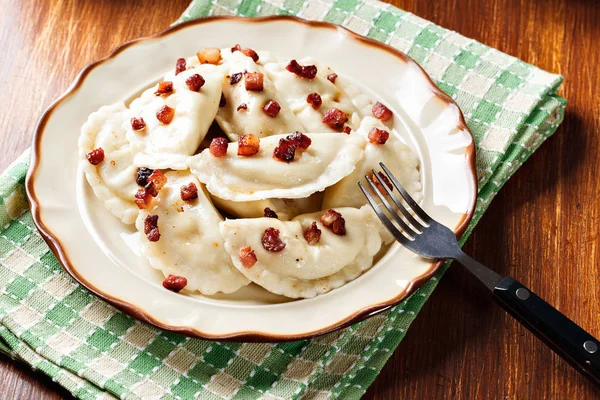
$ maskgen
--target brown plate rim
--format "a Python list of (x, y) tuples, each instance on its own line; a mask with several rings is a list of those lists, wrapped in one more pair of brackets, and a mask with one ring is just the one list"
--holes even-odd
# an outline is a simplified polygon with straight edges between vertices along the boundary
[(377, 314), (385, 311), (398, 304), (420, 287), (438, 271), (444, 261), (433, 262), (428, 271), (412, 280), (406, 289), (396, 296), (386, 301), (368, 306), (322, 329), (290, 335), (282, 335), (256, 331), (247, 331), (216, 335), (206, 333), (191, 327), (170, 325), (156, 319), (152, 315), (132, 304), (107, 294), (97, 288), (90, 282), (83, 278), (71, 262), (68, 255), (60, 241), (44, 223), (40, 214), (40, 205), (34, 189), (35, 175), (39, 165), (41, 156), (40, 148), (41, 138), (46, 124), (55, 108), (75, 92), (94, 68), (113, 58), (132, 45), (148, 40), (160, 38), (190, 26), (226, 20), (234, 20), (246, 23), (259, 23), (277, 21), (294, 22), (312, 27), (333, 29), (363, 44), (376, 47), (398, 57), (404, 62), (416, 66), (426, 77), (432, 91), (440, 100), (457, 108), (458, 116), (457, 129), (468, 132), (473, 140), (466, 150), (466, 155), (469, 161), (469, 170), (474, 186), (474, 194), (469, 208), (454, 231), (458, 238), (464, 233), (473, 216), (477, 197), (477, 183), (475, 159), (475, 144), (472, 134), (466, 124), (462, 112), (454, 100), (439, 89), (419, 64), (402, 52), (385, 44), (357, 34), (344, 27), (321, 21), (311, 21), (292, 16), (272, 16), (249, 18), (234, 16), (212, 16), (183, 22), (158, 33), (126, 42), (117, 48), (107, 56), (86, 66), (78, 75), (71, 85), (44, 113), (37, 124), (34, 135), (29, 169), (26, 179), (26, 190), (30, 205), (33, 220), (40, 233), (65, 270), (76, 280), (94, 294), (121, 310), (144, 322), (161, 329), (202, 339), (226, 341), (251, 342), (280, 342), (307, 339), (349, 326)]

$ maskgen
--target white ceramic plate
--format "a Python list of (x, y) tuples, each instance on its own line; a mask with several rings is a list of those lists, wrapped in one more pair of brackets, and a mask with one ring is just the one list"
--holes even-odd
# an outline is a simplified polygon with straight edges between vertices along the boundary
[(339, 74), (352, 78), (393, 110), (395, 128), (417, 152), (420, 158), (424, 197), (423, 208), (434, 218), (461, 235), (471, 218), (476, 199), (475, 155), (472, 137), (456, 104), (439, 90), (416, 63), (397, 50), (330, 24), (287, 17), (254, 18), (214, 17), (182, 24), (157, 35), (125, 44), (106, 58), (87, 67), (63, 96), (46, 111), (38, 124), (27, 185), (34, 221), (65, 269), (82, 284), (94, 293), (136, 317), (162, 328), (208, 339), (247, 341), (272, 341), (301, 339), (324, 333), (353, 323), (397, 304), (435, 273), (440, 264), (420, 258), (395, 243), (368, 272), (342, 287), (312, 299), (292, 300), (270, 294), (259, 287), (251, 285), (231, 295), (208, 297), (177, 294), (162, 289), (163, 276), (130, 250), (126, 242), (134, 231), (109, 214), (95, 197), (78, 167), (77, 139), (82, 125), (89, 114), (103, 105), (130, 98), (164, 75), (179, 57), (188, 56), (205, 47), (227, 47), (239, 42), (245, 47), (269, 51), (281, 57), (292, 58), (311, 56), (330, 66)]

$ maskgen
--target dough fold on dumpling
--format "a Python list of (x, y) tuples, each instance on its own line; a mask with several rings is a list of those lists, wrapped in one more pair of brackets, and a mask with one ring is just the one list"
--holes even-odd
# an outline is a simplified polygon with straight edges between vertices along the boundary
[[(133, 224), (138, 214), (138, 209), (134, 202), (134, 195), (139, 188), (135, 181), (136, 168), (133, 164), (133, 154), (130, 147), (123, 124), (127, 117), (127, 109), (123, 103), (119, 102), (108, 106), (104, 106), (89, 116), (86, 122), (82, 127), (78, 142), (80, 163), (87, 179), (95, 194), (103, 203), (107, 210), (126, 224)], [(104, 152), (104, 160), (97, 165), (92, 165), (86, 158), (86, 154), (97, 148), (102, 148)]]
[[(288, 107), (285, 96), (285, 92), (279, 93), (280, 89), (276, 87), (270, 79), (263, 66), (255, 63), (253, 59), (238, 51), (231, 53), (231, 49), (223, 49), (221, 53), (225, 61), (225, 65), (229, 65), (228, 76), (241, 73), (241, 77), (237, 83), (231, 84), (230, 79), (224, 79), (222, 83), (222, 90), (226, 104), (218, 110), (216, 121), (224, 132), (229, 136), (231, 140), (236, 141), (239, 135), (251, 133), (258, 137), (264, 137), (272, 135), (305, 130), (301, 122)], [(246, 78), (243, 71), (251, 72), (259, 72), (263, 74), (263, 83), (264, 87), (262, 91), (252, 91), (245, 88)], [(275, 117), (269, 117), (262, 108), (271, 100), (276, 101), (281, 108)], [(247, 107), (238, 111), (238, 107), (243, 104)]]
[[(324, 212), (301, 215), (290, 221), (281, 221), (269, 218), (226, 220), (220, 224), (220, 230), (227, 250), (236, 268), (248, 278), (271, 292), (293, 298), (308, 298), (325, 293), (354, 279), (373, 266), (373, 258), (381, 248), (381, 240), (375, 215), (366, 206), (360, 209), (350, 208), (338, 208), (346, 222), (346, 235), (342, 236), (337, 235), (321, 224), (320, 217)], [(262, 238), (266, 229), (271, 227), (280, 230), (280, 238), (286, 245), (282, 252), (268, 252), (262, 245)], [(243, 265), (239, 256), (240, 249), (249, 245), (255, 253), (257, 261), (252, 267), (248, 268)], [(319, 243), (313, 245), (309, 244), (302, 234), (315, 221), (321, 232)]]
[[(132, 144), (132, 149), (136, 155), (134, 161), (136, 165), (156, 169), (187, 169), (185, 161), (187, 156), (194, 154), (216, 116), (221, 96), (221, 87), (225, 72), (225, 67), (208, 64), (201, 64), (175, 75), (174, 72), (167, 74), (163, 80), (173, 82), (173, 94), (156, 96), (157, 85), (143, 92), (141, 96), (133, 101), (130, 106), (130, 117), (142, 117), (146, 125), (145, 130), (137, 131), (132, 130), (130, 121), (126, 121), (127, 138)], [(175, 110), (172, 122), (166, 125), (162, 124), (157, 118), (156, 114), (159, 109), (165, 105)], [(186, 80), (194, 74), (199, 74), (206, 81), (197, 92), (189, 89)]]
[(210, 196), (214, 204), (222, 211), (233, 216), (240, 218), (259, 218), (264, 216), (265, 208), (268, 208), (276, 213), (279, 219), (283, 221), (289, 220), (299, 215), (319, 211), (321, 207), (323, 196), (323, 192), (317, 192), (306, 198), (290, 199), (281, 199), (277, 198), (242, 202), (236, 202), (219, 198), (215, 196)]
[(188, 163), (192, 172), (201, 182), (205, 183), (209, 192), (222, 199), (236, 201), (248, 201), (275, 198), (305, 198), (332, 185), (351, 173), (362, 156), (365, 140), (361, 135), (348, 135), (341, 133), (320, 133), (306, 135), (313, 141), (306, 151), (296, 151), (295, 159), (288, 163), (273, 159), (273, 150), (286, 135), (275, 135), (260, 139), (260, 151), (255, 155), (246, 157), (237, 155), (238, 142), (229, 143), (226, 157), (214, 157), (207, 149), (189, 159)]
[[(218, 292), (231, 293), (248, 284), (248, 280), (234, 268), (228, 255), (224, 248), (223, 240), (219, 232), (219, 223), (223, 220), (212, 204), (203, 186), (187, 171), (172, 171), (166, 173), (167, 183), (159, 193), (155, 203), (151, 208), (140, 211), (136, 226), (140, 233), (141, 251), (148, 259), (153, 267), (162, 271), (165, 276), (171, 274), (185, 277), (187, 281), (186, 290), (197, 291), (208, 296)], [(158, 223), (160, 238), (157, 242), (150, 242), (144, 234), (144, 221), (148, 215), (158, 215)], [(181, 200), (180, 187), (193, 183), (198, 187), (198, 198), (191, 201)]]

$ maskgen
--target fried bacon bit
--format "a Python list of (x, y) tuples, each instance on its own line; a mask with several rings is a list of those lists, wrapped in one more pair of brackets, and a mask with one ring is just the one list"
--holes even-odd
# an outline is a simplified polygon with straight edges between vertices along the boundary
[(243, 110), (247, 110), (248, 108), (247, 104), (246, 103), (242, 103), (237, 107), (237, 111)]
[(328, 209), (321, 217), (320, 220), (323, 225), (328, 228), (332, 230), (334, 234), (342, 236), (346, 235), (345, 224), (345, 220), (341, 214), (332, 209)]
[(376, 144), (385, 144), (386, 142), (389, 138), (389, 132), (388, 132), (384, 130), (374, 127), (369, 131), (368, 136), (368, 138), (371, 143)]
[(351, 128), (349, 126), (345, 126), (343, 130), (343, 134), (344, 133), (349, 135), (351, 132)]
[(231, 48), (232, 53), (236, 51), (240, 51), (241, 52), (245, 55), (251, 58), (252, 58), (255, 63), (259, 60), (259, 57), (257, 53), (253, 50), (249, 48), (243, 48), (238, 44), (237, 44)]
[(269, 218), (273, 218), (278, 219), (278, 216), (275, 211), (274, 211), (268, 207), (267, 206), (264, 210), (264, 217)]
[(198, 198), (198, 189), (194, 182), (191, 182), (187, 185), (181, 186), (180, 191), (180, 195), (182, 200), (185, 201), (190, 201), (194, 200)]
[(274, 148), (273, 153), (273, 158), (277, 160), (289, 163), (294, 160), (295, 155), (296, 147), (292, 142), (285, 139), (280, 139), (279, 145)]
[(259, 72), (244, 72), (245, 86), (246, 90), (253, 91), (262, 91), (264, 88), (264, 77), (263, 73)]
[[(387, 192), (383, 186), (379, 181), (374, 174), (371, 174), (370, 179), (374, 184), (377, 188), (380, 193), (387, 196)], [(393, 186), (386, 175), (379, 171), (377, 175), (378, 175), (386, 186), (391, 190), (393, 190)]]
[(265, 230), (262, 240), (262, 244), (264, 249), (271, 252), (280, 252), (286, 247), (286, 243), (283, 242), (279, 237), (280, 231), (274, 228), (270, 227)]
[(336, 108), (330, 108), (325, 114), (322, 120), (323, 123), (328, 125), (333, 129), (339, 131), (343, 131), (344, 125), (348, 120), (348, 116), (342, 111)]
[(150, 215), (145, 218), (144, 223), (144, 232), (150, 242), (156, 242), (160, 239), (160, 235), (158, 225), (158, 215)]
[(305, 150), (311, 145), (312, 141), (309, 137), (302, 133), (298, 131), (296, 131), (296, 132), (287, 136), (286, 139), (294, 144), (298, 149)]
[(281, 108), (279, 104), (275, 101), (274, 100), (270, 100), (263, 106), (263, 110), (269, 117), (274, 118), (277, 116)]
[(144, 209), (148, 208), (151, 204), (153, 197), (144, 189), (142, 188), (138, 190), (134, 196), (134, 200), (139, 209)]
[(247, 134), (239, 137), (238, 142), (238, 153), (237, 151), (238, 156), (251, 156), (256, 154), (259, 150), (260, 146), (260, 142), (259, 138), (252, 134)]
[(216, 48), (206, 48), (197, 53), (197, 56), (200, 63), (204, 64), (208, 63), (209, 64), (218, 64), (221, 60), (221, 54), (220, 49)]
[(203, 85), (205, 84), (205, 80), (201, 75), (197, 74), (194, 74), (187, 78), (185, 82), (190, 91), (198, 92)]
[(230, 85), (232, 85), (232, 86), (236, 84), (240, 81), (242, 77), (242, 73), (240, 71), (239, 73), (235, 73), (230, 76)]
[(301, 66), (296, 60), (291, 60), (289, 64), (285, 67), (288, 71), (293, 73), (302, 78), (309, 79), (315, 79), (317, 72), (317, 67), (314, 65)]
[(167, 289), (176, 293), (177, 293), (183, 289), (187, 284), (187, 280), (185, 277), (169, 274), (167, 278), (162, 283), (163, 287)]
[(156, 114), (157, 119), (164, 125), (167, 125), (171, 123), (174, 117), (175, 111), (174, 109), (166, 105), (165, 105), (159, 109)]
[(336, 73), (332, 73), (327, 76), (327, 78), (330, 82), (335, 83), (336, 80), (338, 76)]
[(306, 99), (307, 103), (311, 105), (313, 109), (317, 110), (321, 107), (322, 103), (322, 99), (320, 95), (318, 93), (314, 92), (309, 94)]
[(154, 94), (157, 96), (166, 95), (172, 94), (174, 90), (173, 87), (173, 82), (169, 81), (159, 81), (157, 90)]
[(141, 117), (133, 117), (130, 122), (133, 130), (138, 131), (144, 130), (146, 128), (146, 124), (143, 118)]
[(101, 148), (97, 148), (87, 153), (86, 156), (87, 159), (92, 165), (96, 165), (103, 161), (105, 156), (104, 155), (104, 150)]
[(215, 157), (224, 157), (227, 153), (228, 146), (228, 142), (225, 138), (221, 137), (217, 137), (217, 138), (212, 139), (209, 149), (210, 153)]
[(232, 53), (236, 51), (241, 51), (241, 46), (238, 44), (234, 45), (231, 49), (231, 51)]
[(183, 58), (179, 58), (176, 63), (175, 75), (177, 75), (182, 72), (186, 70), (187, 66), (186, 65), (186, 60)]
[(321, 235), (321, 230), (317, 227), (317, 223), (316, 222), (312, 222), (311, 226), (306, 229), (304, 233), (304, 237), (306, 240), (310, 245), (314, 245), (318, 243), (320, 239)]
[(226, 99), (223, 93), (221, 93), (221, 99), (220, 97), (219, 107), (224, 107), (226, 104)]
[(249, 268), (253, 267), (256, 263), (257, 262), (257, 258), (255, 253), (251, 248), (250, 246), (245, 246), (240, 249), (239, 253), (239, 257), (242, 264), (245, 268)]
[(146, 186), (148, 182), (148, 178), (151, 176), (154, 171), (154, 170), (149, 168), (143, 167), (141, 167), (137, 169), (136, 174), (136, 182), (139, 186), (144, 187)]
[(148, 193), (153, 197), (157, 196), (159, 191), (163, 188), (167, 181), (166, 176), (159, 170), (155, 170), (147, 179), (147, 183), (144, 189)]
[(374, 116), (384, 122), (390, 120), (393, 116), (393, 114), (391, 110), (386, 107), (386, 106), (379, 102), (376, 102), (372, 109), (372, 112)]

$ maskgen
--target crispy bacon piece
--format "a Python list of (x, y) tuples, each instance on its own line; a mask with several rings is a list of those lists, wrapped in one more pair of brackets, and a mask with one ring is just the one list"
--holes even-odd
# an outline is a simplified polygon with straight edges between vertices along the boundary
[(236, 51), (240, 51), (241, 50), (241, 46), (238, 44), (234, 45), (231, 49), (231, 51), (232, 53)]
[(221, 56), (220, 49), (216, 48), (206, 48), (198, 52), (197, 51), (197, 56), (200, 62), (200, 63), (204, 64), (208, 63), (209, 64), (218, 64), (221, 60)]
[(252, 134), (247, 134), (239, 137), (238, 142), (238, 156), (251, 156), (256, 154), (259, 150), (260, 146), (260, 142), (259, 138)]
[(176, 63), (175, 74), (176, 75), (186, 70), (187, 66), (186, 65), (186, 60), (183, 58), (179, 58)]
[(372, 109), (372, 112), (374, 116), (384, 122), (390, 120), (393, 116), (393, 114), (391, 110), (386, 107), (386, 106), (379, 102), (376, 102)]
[(180, 195), (182, 200), (185, 201), (190, 201), (194, 200), (198, 198), (198, 189), (194, 182), (191, 182), (187, 185), (181, 186), (180, 191)]
[(297, 146), (290, 141), (285, 139), (280, 139), (279, 145), (274, 148), (273, 153), (273, 157), (277, 160), (289, 163), (289, 162), (293, 161), (294, 157)]
[(262, 91), (264, 88), (264, 77), (263, 73), (259, 72), (244, 72), (245, 86), (246, 90), (253, 91)]
[(348, 116), (342, 111), (336, 108), (332, 108), (327, 111), (323, 117), (322, 122), (329, 126), (333, 129), (339, 131), (343, 131), (344, 125), (348, 120)]
[(187, 284), (187, 280), (185, 277), (169, 274), (162, 284), (164, 288), (165, 288), (176, 293), (177, 293), (183, 289)]
[(289, 64), (285, 67), (288, 71), (293, 73), (302, 78), (307, 79), (315, 79), (317, 72), (317, 67), (314, 65), (301, 66), (296, 60), (291, 60)]
[(154, 94), (157, 96), (166, 95), (172, 94), (174, 90), (173, 87), (173, 82), (169, 81), (159, 81), (157, 90)]
[[(370, 178), (371, 180), (377, 188), (380, 193), (387, 196), (387, 192), (383, 186), (379, 181), (374, 174), (371, 174)], [(391, 190), (393, 190), (393, 186), (387, 176), (380, 171), (377, 174), (381, 179), (386, 186)]]
[(334, 234), (342, 236), (346, 234), (345, 225), (345, 220), (340, 213), (332, 209), (328, 209), (321, 217), (320, 220), (323, 225), (328, 228), (332, 230)]
[(221, 137), (217, 137), (217, 138), (212, 139), (209, 149), (210, 153), (215, 157), (224, 157), (227, 153), (228, 146), (228, 142), (225, 138)]
[(384, 130), (374, 127), (369, 131), (368, 136), (368, 138), (371, 143), (376, 144), (385, 144), (386, 142), (389, 138), (389, 132), (388, 132)]
[(270, 227), (264, 231), (264, 234), (262, 240), (262, 244), (264, 249), (271, 252), (280, 252), (286, 247), (286, 243), (281, 240), (279, 236), (280, 235), (280, 231), (274, 228)]
[(327, 76), (327, 78), (330, 82), (335, 83), (336, 80), (338, 76), (336, 73), (332, 73)]
[(313, 109), (317, 110), (321, 107), (322, 103), (322, 99), (320, 95), (318, 93), (314, 92), (309, 94), (306, 99), (307, 103), (311, 105)]
[(144, 188), (140, 188), (136, 193), (134, 196), (134, 201), (136, 205), (137, 205), (139, 209), (144, 209), (149, 208), (152, 202), (153, 197), (148, 193), (146, 191)]
[(349, 126), (345, 126), (343, 130), (343, 133), (348, 134), (352, 133), (351, 132), (351, 128)]
[(199, 74), (194, 74), (187, 78), (185, 82), (189, 90), (196, 92), (198, 92), (200, 89), (205, 83), (205, 79)]
[(157, 196), (159, 191), (163, 188), (167, 181), (166, 176), (159, 170), (155, 170), (147, 179), (147, 183), (144, 189), (148, 193), (153, 197)]
[(97, 165), (104, 160), (105, 156), (104, 154), (104, 150), (101, 148), (97, 148), (87, 153), (86, 156), (87, 160), (93, 165)]
[(305, 150), (311, 145), (312, 141), (309, 137), (302, 133), (298, 131), (297, 131), (292, 134), (288, 135), (285, 140), (291, 141), (298, 149)]
[(242, 264), (245, 268), (250, 268), (254, 266), (257, 261), (257, 258), (255, 253), (251, 248), (250, 246), (245, 246), (240, 249), (239, 253), (239, 257)]
[(236, 110), (238, 111), (243, 110), (247, 110), (248, 108), (247, 104), (245, 103), (241, 103), (237, 108)]
[(237, 44), (231, 48), (231, 52), (239, 51), (243, 53), (245, 55), (251, 58), (252, 58), (255, 63), (259, 60), (259, 57), (257, 53), (253, 49), (247, 48), (243, 48), (238, 44)]
[(275, 211), (274, 211), (268, 207), (267, 206), (264, 210), (264, 217), (269, 218), (273, 218), (278, 219), (278, 216)]
[(141, 117), (133, 117), (130, 122), (133, 130), (138, 131), (144, 130), (146, 128), (146, 124), (143, 118)]
[(220, 97), (219, 107), (224, 107), (226, 104), (226, 99), (223, 93), (221, 93), (221, 99)]
[(171, 123), (174, 117), (175, 111), (174, 109), (166, 105), (165, 105), (159, 109), (156, 114), (157, 119), (164, 125), (167, 125)]
[(146, 186), (148, 182), (148, 178), (151, 176), (154, 171), (154, 170), (149, 168), (143, 167), (141, 167), (137, 169), (136, 174), (136, 182), (139, 186), (144, 187)]
[(144, 223), (144, 231), (149, 241), (154, 242), (158, 241), (160, 239), (160, 235), (158, 225), (158, 215), (150, 215), (145, 218)]
[(318, 243), (320, 239), (321, 235), (321, 230), (317, 227), (317, 223), (316, 222), (312, 222), (311, 226), (306, 229), (304, 233), (304, 237), (306, 240), (310, 245), (314, 245)]
[(239, 73), (235, 73), (230, 76), (230, 85), (232, 85), (232, 86), (236, 84), (240, 81), (242, 77), (242, 73), (240, 71)]
[(281, 107), (280, 106), (277, 102), (273, 100), (269, 100), (263, 107), (263, 110), (269, 117), (274, 118), (277, 116), (280, 111)]

